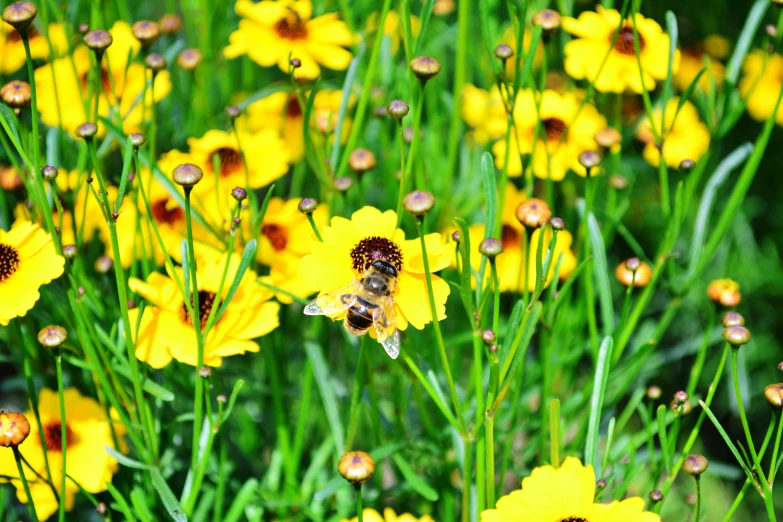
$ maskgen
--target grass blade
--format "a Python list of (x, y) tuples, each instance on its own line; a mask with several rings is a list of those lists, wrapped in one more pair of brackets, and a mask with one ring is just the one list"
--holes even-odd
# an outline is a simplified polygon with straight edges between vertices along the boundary
[(769, 0), (756, 0), (747, 17), (730, 60), (726, 68), (726, 81), (732, 85), (736, 84), (741, 68), (741, 66), (753, 42), (756, 33), (765, 16), (770, 4)]
[(395, 453), (392, 457), (393, 461), (400, 471), (408, 484), (418, 493), (426, 499), (432, 502), (438, 501), (439, 497), (438, 492), (416, 473), (410, 465), (399, 453)]
[(613, 341), (611, 337), (605, 337), (600, 345), (595, 372), (593, 390), (590, 403), (590, 411), (585, 448), (585, 465), (594, 465), (596, 461), (598, 444), (598, 436), (600, 425), (601, 414), (612, 355)]
[(255, 258), (255, 253), (257, 246), (257, 241), (253, 238), (246, 245), (241, 258), (240, 263), (231, 286), (219, 310), (215, 320), (216, 324), (225, 311), (237, 290), (250, 264)]
[(336, 396), (332, 385), (328, 367), (321, 346), (317, 343), (311, 340), (307, 340), (304, 344), (305, 350), (313, 368), (317, 383), (328, 419), (337, 454), (342, 455), (344, 448), (344, 429), (340, 417)]
[(609, 280), (609, 272), (607, 266), (605, 245), (603, 239), (598, 223), (592, 211), (588, 217), (588, 226), (595, 268), (593, 272), (596, 280), (601, 313), (603, 334), (608, 337), (614, 329), (614, 311), (610, 285)]
[(152, 467), (150, 471), (153, 486), (157, 491), (165, 508), (174, 521), (181, 522), (187, 522), (187, 517), (184, 510), (181, 506), (166, 482), (157, 467)]

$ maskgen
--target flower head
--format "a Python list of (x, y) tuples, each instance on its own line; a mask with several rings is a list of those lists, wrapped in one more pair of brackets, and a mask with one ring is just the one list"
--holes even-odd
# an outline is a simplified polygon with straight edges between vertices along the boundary
[(370, 479), (375, 471), (376, 465), (374, 460), (368, 453), (361, 451), (351, 451), (343, 455), (338, 462), (338, 471), (342, 477), (353, 485), (358, 486)]
[(694, 45), (682, 51), (679, 71), (674, 77), (674, 84), (680, 91), (684, 91), (689, 87), (701, 70), (706, 68), (697, 85), (704, 93), (709, 92), (710, 86), (713, 81), (717, 90), (721, 88), (725, 74), (725, 67), (719, 60), (726, 55), (722, 52), (728, 50), (728, 43), (724, 38), (717, 36), (711, 36), (705, 42)]
[[(773, 112), (779, 91), (783, 86), (783, 57), (779, 54), (770, 54), (761, 50), (753, 50), (747, 56), (743, 65), (743, 75), (738, 84), (740, 92), (747, 103), (748, 114), (753, 118), (759, 121), (765, 121)], [(778, 125), (783, 125), (783, 104), (774, 117)]]
[[(706, 125), (700, 121), (697, 109), (691, 102), (687, 102), (678, 110), (680, 99), (670, 99), (666, 106), (663, 130), (663, 156), (668, 167), (679, 168), (684, 161), (696, 162), (707, 152), (710, 142), (710, 133)], [(637, 128), (636, 137), (646, 144), (643, 153), (645, 160), (653, 166), (659, 166), (661, 150), (655, 142), (651, 124), (660, 134), (663, 110), (658, 108), (653, 111), (652, 125), (648, 118), (644, 119)]]
[(719, 279), (713, 281), (708, 285), (707, 292), (709, 298), (715, 303), (725, 307), (736, 307), (741, 301), (740, 285), (732, 279)]
[[(432, 518), (428, 515), (418, 518), (408, 513), (397, 515), (393, 509), (388, 507), (384, 509), (382, 516), (378, 511), (371, 508), (364, 508), (362, 513), (364, 522), (434, 522)], [(339, 522), (358, 522), (358, 517), (354, 517), (350, 519), (344, 519)]]
[[(574, 79), (584, 79), (593, 82), (597, 91), (621, 93), (629, 89), (637, 93), (654, 88), (657, 82), (667, 78), (670, 46), (670, 38), (655, 21), (637, 13), (636, 23), (642, 74), (641, 78), (636, 53), (634, 23), (632, 19), (621, 20), (619, 11), (596, 6), (596, 12), (585, 11), (578, 18), (564, 17), (562, 21), (563, 29), (577, 37), (565, 46), (565, 70)], [(676, 50), (672, 66), (675, 73), (679, 68), (680, 52)], [(609, 55), (604, 64), (603, 56)]]
[(30, 432), (30, 426), (29, 422), (25, 416), (19, 413), (0, 410), (0, 446), (8, 447), (17, 446), (26, 440)]
[(302, 63), (295, 75), (310, 79), (320, 76), (320, 65), (335, 70), (345, 70), (350, 63), (351, 53), (344, 48), (353, 44), (353, 36), (344, 22), (338, 20), (338, 13), (330, 13), (312, 19), (312, 4), (310, 0), (284, 0), (276, 1), (266, 0), (256, 3), (246, 0), (237, 0), (234, 11), (242, 18), (238, 29), (229, 36), (229, 45), (223, 50), (227, 59), (245, 55), (260, 65), (266, 67), (277, 65), (286, 73), (289, 68), (289, 57), (297, 58)]
[(489, 91), (476, 87), (470, 84), (466, 84), (461, 91), (461, 114), (463, 119), (472, 130), (468, 135), (467, 139), (478, 144), (482, 144), (499, 139), (505, 136), (508, 124), (506, 107), (507, 97), (504, 92), (502, 96), (498, 86), (493, 86)]
[(534, 469), (531, 475), (522, 481), (522, 488), (498, 499), (496, 508), (487, 510), (481, 513), (481, 522), (504, 522), (514, 520), (529, 520), (553, 522), (660, 522), (659, 515), (649, 512), (644, 512), (645, 501), (639, 497), (633, 497), (605, 504), (593, 502), (596, 488), (593, 466), (585, 466), (576, 458), (568, 457), (559, 468), (543, 466)]
[[(3, 22), (0, 26), (0, 72), (8, 76), (20, 69), (26, 64), (26, 55), (21, 37), (17, 30)], [(67, 39), (65, 30), (62, 24), (50, 23), (46, 35), (39, 33), (34, 24), (27, 29), (32, 59), (50, 59), (50, 52), (49, 41), (58, 55), (67, 49)]]
[(56, 253), (51, 237), (36, 224), (28, 221), (17, 220), (9, 231), (0, 230), (0, 293), (3, 297), (0, 301), (0, 325), (7, 326), (10, 320), (16, 317), (25, 315), (40, 297), (39, 288), (60, 276), (64, 270), (65, 259)]
[[(311, 241), (311, 253), (302, 259), (299, 273), (317, 292), (326, 293), (347, 285), (367, 270), (373, 261), (383, 259), (394, 265), (397, 270), (397, 286), (394, 295), (397, 328), (403, 331), (410, 325), (419, 330), (432, 320), (424, 271), (424, 262), (419, 238), (406, 240), (404, 232), (396, 227), (397, 217), (394, 211), (382, 212), (375, 208), (366, 206), (353, 213), (350, 220), (340, 217), (333, 217), (330, 225), (320, 229), (323, 242)], [(436, 272), (450, 265), (453, 252), (437, 233), (425, 235), (430, 272)], [(433, 274), (432, 282), (438, 320), (445, 319), (445, 303), (450, 291), (448, 283)]]
[(616, 267), (615, 274), (618, 281), (623, 285), (627, 287), (632, 285), (635, 287), (645, 287), (650, 283), (652, 276), (652, 270), (649, 264), (636, 258), (633, 258), (621, 263)]

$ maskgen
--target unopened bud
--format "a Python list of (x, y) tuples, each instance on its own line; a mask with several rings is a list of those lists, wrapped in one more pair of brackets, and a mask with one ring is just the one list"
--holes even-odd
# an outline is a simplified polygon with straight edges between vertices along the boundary
[(155, 42), (159, 35), (159, 27), (157, 22), (146, 20), (142, 20), (133, 24), (132, 31), (133, 36), (144, 46), (148, 46)]
[(238, 186), (234, 188), (233, 188), (231, 192), (231, 196), (237, 201), (240, 202), (246, 199), (247, 197), (247, 191), (243, 188)]
[(744, 317), (739, 313), (734, 311), (730, 311), (723, 314), (721, 321), (724, 327), (737, 326), (744, 326), (745, 322)]
[(48, 165), (41, 168), (41, 174), (43, 179), (49, 182), (51, 182), (55, 180), (58, 174), (58, 170), (54, 166)]
[(78, 254), (78, 246), (72, 244), (62, 246), (62, 253), (64, 258), (68, 260), (73, 260)]
[(0, 446), (7, 447), (15, 447), (21, 444), (26, 439), (30, 432), (30, 424), (24, 415), (20, 413), (0, 410)]
[(734, 347), (738, 347), (748, 343), (751, 338), (751, 334), (749, 330), (743, 326), (735, 325), (724, 328), (723, 336), (726, 341)]
[(316, 209), (318, 205), (318, 200), (311, 198), (304, 198), (299, 202), (298, 209), (300, 213), (307, 215), (312, 214)]
[(415, 216), (422, 216), (428, 213), (435, 206), (435, 198), (431, 193), (420, 190), (416, 190), (406, 195), (403, 200), (403, 208), (408, 212)]
[(357, 487), (371, 478), (375, 470), (375, 463), (372, 457), (367, 453), (360, 451), (353, 451), (345, 454), (341, 457), (338, 463), (338, 470), (341, 476), (350, 483)]
[(441, 67), (438, 61), (432, 57), (422, 56), (412, 59), (409, 65), (412, 72), (419, 78), (423, 84), (440, 72)]
[(512, 47), (505, 44), (501, 44), (496, 47), (494, 52), (495, 56), (501, 60), (505, 61), (509, 59), (514, 56), (514, 51)]
[(21, 1), (23, 2), (16, 2), (6, 7), (2, 12), (2, 20), (16, 29), (26, 38), (26, 30), (36, 17), (37, 13), (37, 7), (31, 2)]
[(708, 459), (701, 455), (689, 455), (683, 462), (682, 467), (682, 471), (692, 476), (697, 477), (704, 473), (707, 469), (709, 465)]
[(772, 384), (766, 387), (764, 391), (765, 398), (770, 408), (775, 411), (780, 412), (783, 408), (783, 384), (779, 383), (775, 384)]
[(489, 345), (493, 344), (496, 340), (496, 336), (494, 332), (491, 330), (487, 329), (482, 332), (481, 337), (484, 344)]
[(493, 259), (504, 251), (503, 245), (501, 241), (491, 238), (487, 238), (482, 241), (479, 246), (479, 252), (483, 255), (490, 259)]
[(203, 177), (203, 170), (195, 164), (187, 163), (176, 166), (172, 174), (172, 179), (178, 184), (186, 188), (191, 188), (197, 184)]
[(398, 120), (402, 119), (404, 117), (408, 114), (409, 110), (409, 106), (405, 102), (401, 100), (394, 100), (388, 104), (386, 108), (387, 111), (390, 116)]

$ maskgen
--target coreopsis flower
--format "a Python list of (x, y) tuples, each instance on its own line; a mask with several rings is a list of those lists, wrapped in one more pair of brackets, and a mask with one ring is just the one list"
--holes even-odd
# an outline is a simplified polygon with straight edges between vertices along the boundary
[[(365, 508), (362, 512), (364, 522), (435, 522), (428, 514), (419, 518), (411, 514), (407, 513), (397, 515), (395, 511), (391, 508), (385, 508), (382, 515), (377, 511), (371, 508)], [(350, 519), (342, 519), (341, 522), (358, 522), (358, 517), (354, 517)]]
[[(300, 265), (300, 275), (311, 283), (311, 288), (321, 293), (327, 293), (349, 284), (366, 271), (374, 260), (385, 260), (397, 268), (397, 287), (393, 295), (395, 302), (396, 321), (398, 330), (406, 330), (409, 324), (417, 329), (423, 329), (424, 325), (432, 321), (424, 269), (420, 238), (405, 240), (405, 233), (396, 227), (397, 217), (394, 211), (382, 212), (375, 208), (366, 206), (353, 213), (350, 220), (340, 217), (333, 217), (330, 225), (320, 229), (323, 242), (311, 241), (311, 253), (303, 258)], [(442, 239), (439, 233), (425, 235), (430, 271), (434, 273), (448, 267), (452, 258), (452, 250)], [(432, 282), (438, 320), (445, 319), (445, 303), (450, 292), (448, 284), (438, 276), (432, 275)]]
[[(399, 49), (401, 39), (404, 38), (400, 15), (394, 10), (389, 10), (384, 24), (383, 35), (389, 38), (390, 44), (390, 48), (392, 56), (396, 55)], [(366, 30), (367, 35), (377, 32), (380, 13), (376, 11), (370, 14), (367, 19)], [(416, 15), (410, 15), (410, 25), (412, 36), (417, 37), (421, 29), (421, 21)]]
[[(290, 155), (290, 162), (295, 163), (304, 158), (305, 150), (303, 134), (304, 115), (296, 94), (283, 92), (277, 92), (250, 104), (247, 109), (248, 116), (237, 121), (239, 128), (245, 128), (254, 133), (264, 129), (275, 129), (284, 141)], [(342, 91), (333, 89), (322, 89), (317, 92), (313, 101), (313, 111), (316, 121), (323, 122), (331, 122), (332, 126), (336, 125), (342, 97)], [(353, 119), (345, 116), (342, 123), (341, 139), (343, 143), (347, 140)], [(348, 110), (355, 104), (356, 98), (353, 94), (349, 97)], [(312, 133), (314, 144), (318, 144), (320, 139), (320, 133)]]
[(709, 92), (711, 81), (715, 82), (716, 90), (721, 88), (725, 74), (725, 67), (720, 61), (728, 51), (728, 43), (722, 36), (712, 36), (703, 42), (682, 50), (679, 70), (673, 79), (675, 86), (683, 92), (687, 89), (701, 70), (707, 67), (707, 58), (709, 58), (709, 68), (701, 77), (697, 85), (704, 93)]
[[(710, 142), (710, 133), (707, 127), (699, 118), (698, 110), (691, 102), (686, 102), (677, 114), (679, 98), (669, 100), (666, 106), (663, 134), (663, 156), (668, 166), (678, 168), (684, 159), (696, 162), (707, 152)], [(636, 129), (636, 137), (646, 144), (643, 153), (645, 160), (653, 166), (659, 166), (661, 151), (655, 142), (649, 118), (645, 118)], [(662, 111), (660, 107), (653, 110), (653, 124), (658, 132), (661, 133)]]
[(501, 497), (497, 502), (496, 508), (483, 511), (481, 515), (481, 522), (505, 522), (523, 520), (574, 522), (660, 522), (660, 517), (656, 514), (644, 511), (645, 501), (638, 496), (608, 503), (594, 503), (596, 488), (595, 474), (592, 465), (584, 466), (577, 458), (567, 457), (560, 467), (544, 466), (535, 468), (529, 477), (523, 479), (521, 488)]
[[(23, 457), (32, 469), (25, 466), (25, 474), (39, 520), (45, 520), (57, 511), (59, 506), (50, 485), (39, 479), (36, 473), (46, 478), (47, 473), (44, 455), (46, 451), (54, 486), (68, 511), (73, 507), (75, 494), (79, 492), (79, 486), (89, 493), (97, 494), (105, 491), (119, 467), (117, 461), (106, 452), (105, 447), (114, 447), (114, 437), (121, 441), (125, 431), (121, 424), (112, 422), (101, 405), (92, 398), (81, 395), (78, 390), (72, 388), (63, 390), (65, 409), (67, 443), (66, 473), (74, 480), (67, 480), (65, 493), (61, 489), (62, 485), (59, 479), (62, 473), (62, 423), (58, 392), (44, 388), (40, 391), (38, 407), (46, 449), (42, 447), (38, 422), (30, 422), (30, 434), (25, 442), (18, 447)], [(29, 502), (24, 490), (13, 455), (10, 451), (0, 451), (0, 476), (11, 477), (10, 482), (15, 486), (18, 500), (23, 503)], [(24, 414), (29, 419), (35, 418), (31, 410)], [(120, 441), (119, 451), (126, 451), (124, 445)]]
[[(525, 237), (525, 229), (516, 216), (516, 209), (526, 198), (524, 191), (518, 191), (511, 183), (507, 184), (500, 239), (504, 248), (503, 253), (495, 258), (498, 274), (500, 291), (522, 293), (526, 288), (530, 291), (534, 291), (536, 282), (536, 264), (539, 240), (542, 228), (537, 228)], [(567, 279), (575, 269), (577, 264), (576, 256), (571, 249), (573, 238), (569, 231), (563, 230), (558, 232), (553, 260), (544, 283), (544, 288), (549, 287), (555, 276), (555, 266), (560, 259), (559, 277), (562, 280)], [(471, 252), (470, 264), (476, 272), (480, 269), (481, 257), (478, 247), (485, 235), (485, 225), (479, 224), (469, 226)], [(542, 259), (543, 264), (552, 236), (552, 227), (546, 227), (544, 233)], [(484, 276), (489, 280), (491, 274), (487, 268)], [(527, 265), (527, 279), (525, 284), (525, 271)], [(523, 240), (527, 236), (527, 241), (523, 246)]]
[[(774, 109), (778, 94), (783, 86), (783, 57), (779, 54), (770, 54), (761, 50), (753, 50), (747, 56), (743, 65), (743, 75), (738, 84), (740, 92), (747, 104), (748, 115), (759, 121), (764, 121), (769, 118)], [(778, 125), (783, 125), (783, 104), (774, 117)]]
[[(533, 154), (532, 171), (535, 176), (542, 179), (562, 180), (570, 169), (580, 176), (586, 176), (586, 170), (578, 161), (579, 155), (583, 152), (596, 149), (595, 134), (607, 125), (606, 120), (593, 105), (586, 104), (579, 113), (580, 103), (574, 94), (570, 93), (559, 94), (555, 91), (547, 90), (542, 95), (540, 107), (540, 118), (541, 128), (537, 142), (533, 143), (535, 129), (539, 121), (536, 99), (537, 94), (530, 90), (526, 89), (519, 93), (513, 113), (516, 126), (511, 135), (511, 146), (508, 156), (509, 163), (508, 174), (513, 177), (522, 175), (522, 165), (519, 154)], [(502, 169), (505, 163), (507, 143), (503, 138), (492, 147), (496, 168)]]
[[(136, 357), (154, 368), (161, 368), (167, 365), (174, 359), (185, 364), (196, 366), (198, 355), (196, 331), (184, 300), (173, 279), (153, 271), (146, 282), (132, 277), (129, 282), (130, 289), (151, 303), (141, 313), (138, 308), (130, 311), (130, 324), (139, 324), (137, 335)], [(223, 315), (214, 323), (205, 340), (204, 353), (204, 364), (213, 367), (221, 366), (223, 357), (259, 351), (259, 346), (253, 339), (266, 335), (278, 326), (279, 304), (270, 301), (271, 292), (256, 284), (257, 275), (251, 271), (247, 271)], [(210, 312), (215, 307), (219, 308), (231, 285), (230, 279), (223, 287), (222, 294), (218, 296), (226, 257), (219, 261), (201, 260), (198, 269), (198, 286), (199, 318), (202, 329), (206, 326)], [(235, 274), (239, 264), (239, 255), (231, 258), (228, 273)]]
[[(197, 185), (195, 190), (199, 192), (214, 192), (216, 188), (215, 183), (216, 176), (218, 181), (217, 190), (228, 195), (231, 189), (236, 186), (255, 188), (263, 187), (278, 179), (288, 171), (289, 154), (285, 144), (275, 129), (266, 129), (252, 134), (239, 132), (239, 143), (237, 137), (233, 132), (218, 130), (210, 130), (200, 138), (188, 138), (190, 162), (200, 167), (204, 171), (205, 182)], [(217, 155), (219, 171), (214, 173), (214, 159)], [(247, 174), (245, 168), (245, 160), (247, 164)]]
[[(21, 69), (26, 63), (26, 55), (23, 43), (20, 35), (16, 29), (5, 23), (0, 23), (0, 72), (9, 75)], [(37, 31), (36, 26), (32, 25), (28, 29), (28, 35), (31, 55), (34, 60), (45, 60), (49, 58), (50, 52), (50, 47), (46, 37)], [(67, 39), (63, 24), (50, 23), (48, 27), (48, 38), (56, 53), (61, 53), (67, 49)]]
[(63, 257), (57, 254), (51, 237), (37, 224), (24, 220), (16, 220), (9, 231), (0, 230), (0, 293), (3, 297), (0, 301), (0, 325), (7, 326), (12, 318), (23, 316), (33, 307), (40, 297), (39, 288), (62, 275), (65, 261)]
[[(565, 70), (573, 78), (590, 80), (598, 91), (621, 93), (629, 89), (637, 93), (655, 88), (656, 82), (667, 78), (670, 47), (670, 38), (655, 21), (637, 13), (636, 20), (643, 82), (635, 50), (633, 21), (629, 18), (623, 21), (618, 11), (597, 6), (595, 11), (582, 12), (578, 18), (562, 17), (562, 28), (577, 37), (565, 46)], [(679, 69), (680, 52), (676, 50), (672, 66), (673, 74)], [(612, 42), (619, 27), (619, 34), (613, 46)], [(608, 57), (601, 70), (601, 67), (608, 52)]]
[(467, 139), (474, 143), (482, 145), (504, 137), (507, 131), (508, 123), (505, 98), (507, 98), (505, 92), (502, 97), (497, 84), (488, 91), (469, 84), (463, 86), (461, 97), (461, 114), (463, 119), (472, 130), (468, 134)]
[(736, 307), (741, 301), (740, 285), (736, 281), (726, 278), (711, 281), (708, 286), (707, 291), (708, 297), (715, 303), (725, 307)]
[[(169, 73), (163, 70), (155, 76), (154, 88), (149, 87), (144, 98), (145, 65), (137, 61), (128, 62), (139, 52), (141, 45), (132, 33), (130, 26), (122, 21), (116, 21), (110, 32), (114, 41), (106, 51), (101, 72), (101, 95), (99, 99), (99, 116), (111, 118), (127, 134), (140, 131), (143, 117), (150, 118), (154, 92), (154, 102), (158, 102), (168, 94), (171, 88)], [(85, 45), (80, 45), (73, 51), (73, 56), (56, 59), (53, 63), (54, 74), (50, 65), (40, 66), (35, 72), (38, 95), (38, 105), (42, 121), (52, 127), (58, 127), (62, 117), (62, 127), (72, 134), (78, 126), (92, 119), (93, 104), (91, 95), (94, 84), (94, 70), (92, 52)], [(99, 120), (99, 135), (103, 135), (106, 129)]]
[(338, 19), (338, 13), (329, 13), (312, 19), (312, 4), (310, 0), (284, 0), (276, 1), (266, 0), (256, 3), (246, 0), (238, 0), (235, 5), (235, 11), (241, 18), (238, 29), (229, 35), (229, 44), (224, 50), (224, 55), (230, 59), (245, 55), (260, 65), (266, 67), (277, 65), (283, 72), (288, 72), (291, 58), (297, 58), (301, 64), (295, 73), (298, 77), (311, 79), (321, 75), (320, 65), (333, 70), (346, 70), (353, 56), (345, 48), (354, 44), (354, 37), (344, 22)]

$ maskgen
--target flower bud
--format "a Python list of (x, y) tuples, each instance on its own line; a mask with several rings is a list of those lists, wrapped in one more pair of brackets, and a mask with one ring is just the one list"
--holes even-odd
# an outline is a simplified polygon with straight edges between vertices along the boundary
[(293, 69), (297, 69), (301, 67), (302, 65), (301, 60), (298, 58), (293, 58), (290, 60), (290, 64)]
[(628, 188), (628, 182), (626, 178), (622, 176), (618, 175), (612, 175), (609, 179), (610, 186), (616, 190), (620, 191), (624, 190)]
[(158, 22), (160, 34), (169, 35), (174, 34), (180, 31), (182, 27), (182, 21), (179, 15), (172, 13), (168, 13), (163, 15)]
[(506, 61), (514, 56), (514, 51), (512, 47), (505, 44), (501, 44), (496, 47), (494, 52), (495, 56), (501, 60)]
[(680, 402), (675, 399), (669, 404), (673, 412), (675, 417), (679, 417), (681, 415), (688, 415), (692, 410), (693, 407), (690, 401)]
[(707, 469), (709, 465), (708, 461), (703, 455), (690, 455), (683, 461), (682, 468), (683, 472), (692, 476), (697, 477), (704, 473)]
[(190, 48), (182, 51), (177, 58), (177, 65), (182, 69), (186, 71), (193, 71), (201, 63), (203, 55), (198, 49)]
[(107, 30), (93, 30), (85, 34), (83, 39), (85, 44), (89, 48), (100, 55), (109, 47), (113, 44), (113, 36)]
[(150, 53), (145, 59), (145, 65), (153, 72), (153, 76), (163, 70), (167, 67), (167, 62), (165, 58), (160, 54), (156, 53)]
[(77, 28), (78, 33), (82, 35), (83, 36), (90, 30), (89, 25), (90, 24), (84, 23), (80, 23)]
[(430, 193), (425, 191), (417, 190), (407, 194), (403, 200), (403, 208), (408, 212), (415, 216), (422, 216), (428, 213), (434, 206), (435, 202), (435, 197)]
[(637, 258), (632, 258), (618, 265), (615, 271), (616, 279), (623, 285), (627, 287), (633, 285), (635, 287), (645, 287), (650, 283), (652, 276), (652, 269), (648, 263), (641, 261)]
[(226, 395), (221, 394), (216, 397), (216, 401), (223, 404), (227, 403), (228, 399), (227, 399)]
[(751, 334), (749, 330), (743, 326), (735, 325), (724, 328), (723, 336), (726, 341), (734, 347), (738, 347), (748, 343), (751, 338)]
[(36, 17), (37, 13), (37, 7), (31, 2), (21, 1), (23, 2), (16, 2), (6, 7), (2, 12), (2, 20), (17, 29), (22, 37), (26, 39), (26, 30)]
[(26, 82), (17, 80), (13, 80), (5, 84), (0, 90), (0, 99), (12, 108), (22, 108), (28, 106), (31, 100), (31, 90), (30, 85)]
[(594, 137), (596, 144), (604, 151), (612, 149), (622, 144), (622, 135), (615, 127), (605, 127), (597, 132)]
[(358, 174), (362, 174), (373, 169), (376, 165), (376, 158), (373, 152), (366, 149), (360, 148), (353, 151), (349, 157), (348, 163), (351, 170)]
[(482, 241), (479, 245), (479, 252), (491, 260), (502, 253), (504, 251), (504, 247), (501, 241), (491, 238), (487, 238)]
[(423, 84), (440, 72), (441, 67), (438, 61), (431, 57), (424, 56), (420, 56), (412, 59), (409, 65), (412, 72), (419, 78)]
[(240, 202), (246, 199), (247, 197), (247, 191), (243, 188), (238, 186), (234, 188), (233, 188), (231, 192), (231, 196), (237, 201)]
[(581, 153), (578, 158), (579, 163), (588, 171), (588, 175), (591, 175), (590, 171), (594, 168), (600, 165), (602, 160), (601, 154), (595, 151), (589, 150)]
[(454, 231), (451, 236), (453, 241), (458, 244), (460, 241), (460, 232), (458, 231)]
[(236, 106), (232, 105), (225, 108), (225, 112), (231, 122), (235, 120), (241, 115), (241, 110)]
[(772, 384), (765, 387), (764, 394), (769, 407), (773, 410), (779, 412), (783, 410), (783, 383), (779, 383), (777, 384)]
[(649, 493), (649, 497), (650, 501), (654, 503), (658, 503), (662, 501), (664, 497), (661, 491), (657, 490), (655, 490)]
[(133, 23), (132, 27), (132, 35), (145, 47), (149, 46), (156, 41), (159, 35), (159, 26), (157, 22), (147, 20), (144, 20)]
[(599, 479), (596, 483), (596, 489), (601, 490), (605, 489), (607, 487), (607, 483), (606, 480), (603, 479)]
[(740, 291), (740, 287), (738, 283), (730, 279), (720, 279), (712, 281), (708, 286), (707, 293), (709, 298), (716, 304), (729, 308), (739, 305), (742, 299)]
[(694, 160), (689, 159), (683, 159), (679, 166), (680, 170), (684, 170), (682, 171), (688, 172), (694, 168), (695, 164)]
[(776, 38), (778, 34), (777, 29), (777, 27), (773, 24), (767, 24), (765, 28), (765, 30), (767, 34), (770, 38)]
[(21, 444), (26, 439), (30, 432), (30, 425), (25, 416), (19, 413), (0, 410), (0, 446), (7, 447), (15, 447)]
[(386, 108), (387, 113), (392, 117), (399, 120), (408, 114), (409, 110), (409, 106), (405, 102), (401, 100), (394, 100), (388, 104)]
[(313, 213), (316, 209), (319, 203), (317, 199), (311, 198), (304, 198), (299, 202), (298, 209), (302, 214), (308, 215)]
[(516, 217), (521, 224), (530, 228), (538, 228), (542, 226), (552, 217), (552, 213), (548, 204), (542, 200), (535, 198), (531, 198), (522, 202), (516, 209)]
[(78, 247), (72, 243), (67, 245), (63, 245), (62, 250), (63, 257), (68, 260), (73, 260), (78, 254)]
[(684, 391), (680, 390), (680, 391), (675, 392), (674, 396), (673, 396), (675, 401), (678, 402), (683, 403), (688, 401), (689, 397), (688, 393)]
[(491, 330), (487, 329), (482, 332), (481, 336), (482, 340), (486, 345), (490, 345), (494, 344), (496, 340), (496, 336), (494, 332)]
[(721, 321), (724, 327), (735, 326), (744, 326), (745, 321), (743, 316), (737, 312), (733, 311), (730, 311), (723, 314)]
[(179, 165), (175, 168), (172, 174), (173, 181), (178, 184), (186, 188), (191, 188), (197, 184), (203, 177), (203, 170), (195, 164), (187, 163)]
[(552, 229), (556, 231), (560, 231), (565, 230), (565, 224), (563, 219), (558, 217), (554, 217), (549, 220), (549, 224), (552, 228)]
[(533, 16), (532, 20), (533, 26), (541, 26), (543, 36), (547, 39), (553, 35), (561, 26), (561, 18), (560, 14), (553, 10), (545, 9), (540, 11)]
[(212, 374), (212, 369), (207, 366), (202, 366), (198, 371), (197, 373), (199, 377), (204, 378), (209, 378)]
[(338, 471), (343, 478), (358, 488), (365, 482), (371, 478), (375, 470), (375, 463), (372, 457), (367, 453), (360, 451), (353, 451), (345, 454), (341, 457), (338, 463)]
[(662, 395), (662, 391), (660, 387), (653, 385), (652, 385), (648, 387), (647, 392), (647, 397), (652, 400), (656, 400), (660, 398)]
[(138, 149), (146, 143), (146, 135), (139, 133), (133, 133), (129, 136), (131, 141), (133, 148)]
[(779, 371), (783, 371), (783, 362), (780, 362), (777, 367)]
[(46, 181), (51, 182), (55, 180), (58, 174), (58, 170), (54, 166), (48, 165), (41, 168), (41, 174), (42, 178)]
[(353, 183), (353, 179), (347, 176), (343, 176), (335, 179), (333, 183), (334, 188), (339, 192), (345, 193), (352, 187)]
[(37, 339), (41, 345), (47, 348), (56, 348), (62, 345), (67, 338), (67, 332), (63, 327), (56, 325), (51, 325), (42, 329), (38, 334)]
[(108, 509), (105, 503), (101, 502), (100, 502), (95, 506), (95, 510), (98, 515), (104, 515), (107, 513)]
[(96, 124), (91, 122), (85, 122), (77, 127), (75, 132), (76, 136), (85, 140), (86, 141), (91, 141), (98, 132), (98, 128)]
[(103, 274), (108, 273), (113, 267), (113, 260), (109, 257), (104, 255), (97, 258), (94, 265), (97, 272)]

